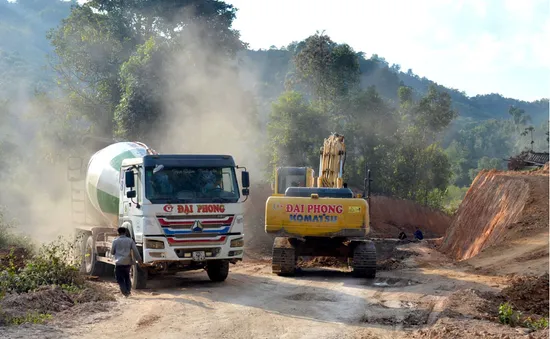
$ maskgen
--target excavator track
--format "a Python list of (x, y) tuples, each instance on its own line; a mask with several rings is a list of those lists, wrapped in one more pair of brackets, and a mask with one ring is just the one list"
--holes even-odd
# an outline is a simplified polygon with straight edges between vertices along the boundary
[(355, 246), (353, 253), (352, 265), (353, 273), (354, 277), (367, 278), (371, 279), (375, 278), (377, 265), (376, 260), (376, 247), (372, 241), (366, 241), (360, 242)]
[(291, 276), (295, 274), (296, 268), (296, 250), (289, 241), (288, 238), (281, 237), (277, 237), (274, 242), (272, 252), (272, 272), (280, 276)]

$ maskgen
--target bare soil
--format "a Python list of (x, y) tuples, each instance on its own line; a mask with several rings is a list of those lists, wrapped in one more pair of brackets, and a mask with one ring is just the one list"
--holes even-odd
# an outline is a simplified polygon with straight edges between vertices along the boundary
[[(495, 253), (500, 252), (503, 256), (512, 249), (521, 251), (521, 246), (517, 246), (523, 239), (535, 237), (541, 240), (537, 245), (530, 239), (526, 242), (537, 246), (536, 250), (541, 256), (548, 255), (543, 249), (548, 248), (549, 192), (549, 181), (548, 172), (543, 170), (525, 173), (509, 172), (493, 171), (481, 171), (473, 182), (457, 212), (446, 234), (440, 249), (457, 260), (466, 260), (474, 257), (486, 250), (493, 251), (485, 258), (495, 258)], [(535, 249), (531, 248), (525, 253), (513, 253), (508, 259), (515, 261), (524, 259), (526, 255), (531, 255)], [(504, 258), (498, 258), (501, 263)]]
[[(245, 230), (248, 239), (245, 261), (231, 267), (229, 278), (224, 283), (211, 283), (203, 271), (188, 272), (179, 276), (150, 281), (147, 290), (135, 291), (129, 299), (121, 297), (114, 281), (102, 281), (89, 283), (105, 293), (89, 290), (77, 298), (57, 289), (38, 291), (36, 295), (10, 296), (2, 301), (1, 307), (22, 312), (30, 307), (46, 310), (56, 315), (48, 324), (0, 327), (4, 338), (165, 338), (239, 338), (548, 338), (548, 329), (535, 331), (503, 325), (498, 322), (498, 306), (507, 300), (518, 311), (539, 316), (548, 316), (548, 168), (528, 173), (480, 172), (444, 238), (415, 242), (375, 239), (379, 270), (376, 279), (354, 279), (344, 261), (325, 258), (301, 258), (302, 268), (295, 277), (279, 277), (271, 273), (269, 256), (273, 239), (263, 231), (263, 205), (270, 191), (258, 191), (248, 206)], [(442, 217), (422, 209), (427, 217), (420, 222), (419, 209), (413, 206), (395, 217), (378, 219), (372, 229), (383, 237), (395, 237), (397, 231), (421, 227), (425, 234), (441, 235), (447, 229)], [(380, 204), (372, 210), (373, 217), (393, 213)], [(109, 295), (117, 299), (113, 302), (96, 295)]]
[(500, 290), (508, 286), (510, 278), (481, 275), (470, 267), (456, 264), (433, 248), (433, 243), (425, 242), (403, 244), (393, 243), (398, 246), (393, 253), (412, 252), (401, 263), (402, 267), (389, 271), (380, 271), (376, 279), (358, 279), (351, 276), (348, 269), (304, 268), (295, 277), (285, 278), (270, 274), (270, 261), (249, 259), (232, 267), (227, 281), (218, 284), (209, 281), (205, 272), (188, 272), (179, 276), (150, 281), (150, 289), (137, 291), (128, 299), (121, 297), (114, 281), (91, 283), (108, 290), (119, 302), (92, 301), (71, 306), (60, 312), (47, 325), (29, 325), (2, 328), (5, 338), (25, 338), (33, 336), (39, 338), (150, 338), (180, 338), (183, 332), (186, 337), (199, 338), (453, 338), (457, 336), (468, 338), (526, 338), (541, 334), (499, 324), (494, 318), (498, 308)]

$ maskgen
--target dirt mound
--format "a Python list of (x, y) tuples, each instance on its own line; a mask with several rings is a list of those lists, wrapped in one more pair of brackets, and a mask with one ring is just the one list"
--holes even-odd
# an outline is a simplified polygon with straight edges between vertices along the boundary
[(47, 286), (41, 287), (33, 292), (17, 294), (7, 294), (0, 302), (0, 309), (2, 312), (0, 315), (0, 324), (9, 319), (23, 317), (31, 313), (47, 314), (58, 313), (69, 315), (74, 314), (74, 310), (78, 308), (78, 313), (88, 312), (107, 311), (100, 305), (110, 301), (116, 300), (109, 291), (103, 287), (95, 284), (90, 284), (83, 290), (76, 293), (70, 293), (57, 286)]
[(541, 234), (541, 239), (544, 239), (542, 233), (548, 231), (548, 183), (548, 175), (538, 171), (527, 173), (493, 171), (481, 171), (475, 179), (467, 193), (454, 218), (443, 240), (440, 250), (458, 260), (462, 260), (471, 258), (488, 248), (497, 245), (509, 244), (528, 235)]
[(484, 320), (495, 320), (498, 314), (498, 306), (505, 300), (498, 295), (493, 293), (482, 292), (472, 289), (467, 289), (454, 292), (446, 298), (442, 306), (440, 317), (459, 318), (461, 317), (466, 318)]
[(413, 234), (418, 227), (424, 233), (424, 237), (429, 238), (434, 238), (443, 236), (451, 223), (451, 217), (442, 212), (416, 203), (411, 201), (403, 200), (382, 196), (372, 196), (370, 208), (371, 218), (371, 234), (373, 237), (388, 238), (397, 238), (401, 231), (405, 232), (409, 238), (413, 238)]
[(35, 311), (39, 313), (50, 313), (63, 311), (73, 306), (74, 302), (71, 298), (68, 293), (59, 287), (43, 287), (34, 292), (18, 294), (12, 294), (8, 295), (0, 301), (0, 307), (3, 311), (3, 312), (11, 317), (20, 317), (24, 316), (29, 312)]
[(298, 266), (305, 268), (322, 267), (347, 267), (348, 265), (347, 259), (343, 258), (329, 257), (316, 257), (310, 258), (306, 257), (304, 258), (299, 258), (298, 262)]
[(463, 339), (474, 339), (481, 338), (492, 339), (517, 338), (544, 339), (548, 338), (548, 329), (528, 334), (527, 329), (518, 328), (514, 328), (487, 321), (474, 319), (466, 321), (452, 318), (443, 318), (438, 320), (433, 327), (417, 330), (411, 333), (408, 338), (450, 339), (460, 338)]
[(529, 277), (517, 277), (513, 278), (510, 285), (502, 290), (501, 295), (509, 301), (513, 308), (527, 314), (533, 314), (543, 316), (548, 316), (549, 310), (549, 275), (547, 273), (538, 277), (531, 276)]

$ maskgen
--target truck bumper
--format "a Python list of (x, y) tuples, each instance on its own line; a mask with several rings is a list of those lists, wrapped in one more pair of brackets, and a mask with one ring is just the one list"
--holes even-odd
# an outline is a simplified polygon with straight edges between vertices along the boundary
[(202, 245), (199, 243), (194, 243), (191, 245), (182, 245), (170, 243), (166, 237), (148, 236), (144, 236), (143, 247), (143, 260), (145, 264), (158, 262), (175, 261), (192, 264), (193, 260), (193, 252), (204, 251), (206, 261), (211, 260), (230, 260), (235, 261), (242, 260), (244, 252), (244, 234), (237, 234), (235, 235), (229, 235), (225, 236), (224, 242), (220, 244), (214, 244)]

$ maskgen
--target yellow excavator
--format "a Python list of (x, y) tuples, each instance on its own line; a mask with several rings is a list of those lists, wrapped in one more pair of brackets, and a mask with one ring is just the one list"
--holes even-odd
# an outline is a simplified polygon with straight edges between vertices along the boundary
[(344, 257), (349, 259), (355, 277), (375, 278), (376, 272), (376, 250), (373, 242), (367, 239), (370, 228), (369, 207), (370, 171), (366, 170), (363, 195), (355, 195), (343, 181), (344, 168), (346, 153), (344, 136), (334, 133), (325, 140), (320, 152), (319, 177), (315, 177), (314, 169), (307, 167), (279, 167), (275, 171), (274, 193), (266, 200), (265, 221), (265, 232), (276, 235), (272, 251), (272, 272), (279, 275), (293, 275), (296, 271), (298, 256)]

